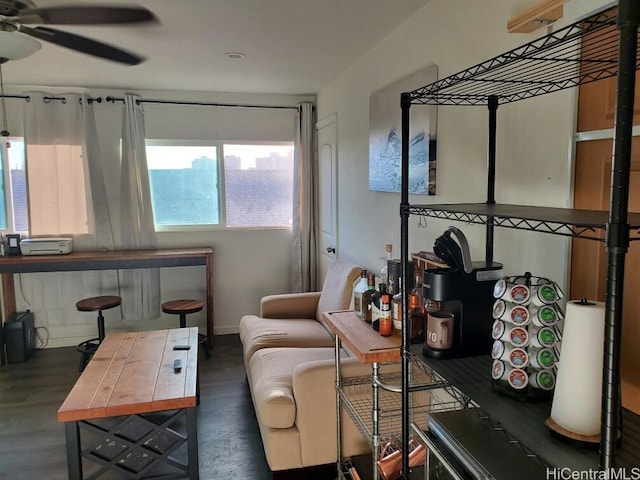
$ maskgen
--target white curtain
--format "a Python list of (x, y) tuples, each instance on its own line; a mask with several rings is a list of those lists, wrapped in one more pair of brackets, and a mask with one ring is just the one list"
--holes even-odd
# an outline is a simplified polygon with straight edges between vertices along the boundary
[(293, 236), (292, 253), (292, 265), (291, 286), (293, 292), (300, 292), (315, 291), (317, 287), (317, 248), (315, 226), (315, 182), (316, 174), (314, 124), (314, 109), (312, 103), (303, 103), (299, 105), (297, 117), (294, 170), (293, 214), (292, 229)]
[[(126, 94), (124, 100), (121, 163), (121, 238), (118, 246), (118, 250), (157, 248), (157, 243), (153, 217), (150, 186), (145, 147), (144, 113), (138, 95)], [(123, 318), (133, 320), (146, 320), (160, 317), (160, 282), (158, 269), (120, 270), (121, 296), (123, 300)]]
[[(86, 95), (71, 93), (61, 95), (39, 92), (28, 92), (30, 100), (24, 104), (25, 168), (28, 188), (29, 230), (31, 236), (72, 236), (74, 250), (114, 250), (114, 239), (109, 212), (99, 143), (97, 135), (93, 105)], [(85, 323), (85, 318), (77, 313), (73, 299), (79, 300), (85, 297), (117, 292), (117, 278), (114, 272), (69, 272), (65, 273), (32, 274), (25, 283), (21, 280), (20, 292), (40, 323), (46, 325), (65, 325)]]

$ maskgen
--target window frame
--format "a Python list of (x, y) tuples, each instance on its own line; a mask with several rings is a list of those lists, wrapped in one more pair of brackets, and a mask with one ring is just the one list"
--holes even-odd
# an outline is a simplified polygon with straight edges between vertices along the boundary
[(252, 141), (242, 140), (224, 141), (220, 140), (184, 139), (148, 139), (145, 140), (145, 146), (197, 146), (216, 147), (218, 151), (217, 173), (218, 175), (218, 194), (219, 216), (220, 222), (218, 224), (180, 225), (156, 225), (154, 220), (155, 231), (159, 233), (172, 232), (176, 233), (185, 232), (232, 230), (291, 230), (291, 226), (284, 225), (262, 226), (227, 226), (226, 217), (226, 212), (227, 208), (226, 201), (225, 154), (225, 145), (247, 145), (286, 146), (294, 149), (294, 162), (295, 160), (295, 142), (291, 141), (274, 141), (258, 140)]

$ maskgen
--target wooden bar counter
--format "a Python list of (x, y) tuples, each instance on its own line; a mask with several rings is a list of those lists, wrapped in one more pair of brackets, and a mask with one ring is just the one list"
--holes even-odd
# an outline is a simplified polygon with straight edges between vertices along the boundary
[(2, 277), (2, 282), (4, 306), (4, 320), (8, 319), (10, 315), (16, 311), (15, 292), (13, 274), (21, 273), (106, 270), (195, 266), (205, 266), (206, 272), (206, 322), (207, 346), (211, 349), (214, 330), (213, 309), (213, 249), (209, 247), (186, 248), (88, 252), (84, 251), (61, 255), (44, 255), (0, 257), (0, 273)]

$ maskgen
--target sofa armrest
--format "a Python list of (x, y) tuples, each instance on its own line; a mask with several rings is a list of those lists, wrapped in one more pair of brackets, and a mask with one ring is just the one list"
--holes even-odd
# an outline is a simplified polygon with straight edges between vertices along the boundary
[[(331, 360), (303, 362), (294, 369), (293, 378), (293, 392), (296, 405), (296, 424), (300, 436), (303, 465), (315, 465), (336, 462), (337, 452), (335, 373), (335, 362)], [(368, 443), (361, 435), (347, 413), (342, 411), (342, 434), (341, 438), (343, 455), (348, 456), (365, 453), (371, 448)], [(357, 359), (342, 357), (342, 377), (371, 376), (371, 366), (363, 364)]]
[(302, 293), (281, 294), (262, 297), (260, 311), (260, 317), (265, 318), (303, 318), (312, 319), (316, 318), (316, 310), (321, 292), (306, 292)]

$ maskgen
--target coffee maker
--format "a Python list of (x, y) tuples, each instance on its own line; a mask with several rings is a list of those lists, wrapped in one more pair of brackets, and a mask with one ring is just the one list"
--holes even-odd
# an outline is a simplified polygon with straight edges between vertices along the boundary
[[(471, 261), (468, 243), (463, 233), (455, 227), (449, 227), (434, 243), (433, 252), (449, 267), (445, 268), (426, 269), (423, 274), (423, 295), (427, 304), (427, 331), (422, 353), (427, 357), (440, 359), (465, 357), (490, 353), (492, 344), (491, 330), (492, 324), (493, 287), (496, 281), (503, 277), (503, 264), (493, 262)], [(452, 234), (456, 237), (457, 242), (452, 238)]]

